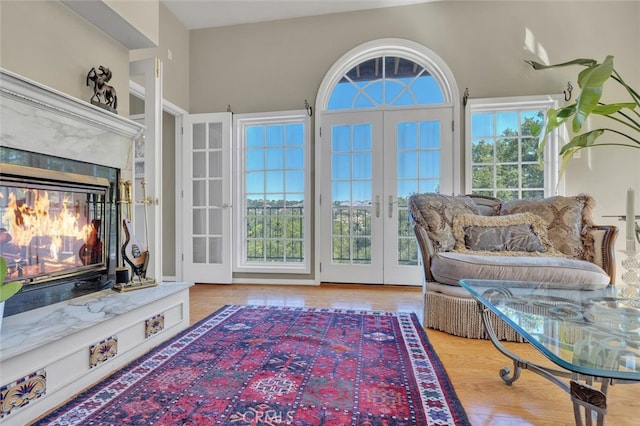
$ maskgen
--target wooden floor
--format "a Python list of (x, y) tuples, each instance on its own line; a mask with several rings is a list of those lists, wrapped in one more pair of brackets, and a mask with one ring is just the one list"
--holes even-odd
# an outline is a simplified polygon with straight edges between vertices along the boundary
[[(510, 364), (488, 341), (459, 338), (440, 332), (427, 329), (428, 338), (438, 354), (473, 425), (574, 425), (572, 406), (568, 394), (547, 380), (529, 371), (523, 371), (519, 380), (511, 386), (506, 386), (498, 376), (499, 369)], [(317, 286), (229, 285), (198, 284), (190, 289), (190, 313), (192, 324), (227, 304), (241, 304), (345, 308), (413, 312), (422, 320), (421, 290), (416, 288), (398, 287), (325, 285)], [(626, 385), (619, 384), (609, 388), (608, 395), (609, 406), (606, 424), (611, 426), (640, 425), (640, 384)], [(523, 358), (549, 365), (547, 361), (526, 343), (512, 343), (505, 345)]]

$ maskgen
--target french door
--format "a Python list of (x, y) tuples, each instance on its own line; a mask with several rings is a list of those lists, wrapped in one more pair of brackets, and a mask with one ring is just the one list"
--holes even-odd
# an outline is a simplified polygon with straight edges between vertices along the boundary
[(423, 277), (414, 235), (408, 221), (407, 200), (412, 193), (435, 192), (451, 193), (453, 188), (452, 108), (423, 108), (367, 112), (363, 111), (322, 115), (321, 166), (320, 271), (321, 281), (358, 283), (420, 285)]
[(183, 280), (205, 283), (232, 283), (231, 242), (231, 113), (212, 113), (185, 115), (183, 125), (183, 139), (182, 158), (183, 166), (182, 199)]

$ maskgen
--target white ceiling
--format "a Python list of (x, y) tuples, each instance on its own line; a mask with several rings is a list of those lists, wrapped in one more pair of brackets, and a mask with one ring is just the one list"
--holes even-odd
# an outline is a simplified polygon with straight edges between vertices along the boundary
[(290, 18), (319, 15), (342, 12), (430, 2), (443, 0), (159, 0), (189, 29), (194, 29), (271, 21)]

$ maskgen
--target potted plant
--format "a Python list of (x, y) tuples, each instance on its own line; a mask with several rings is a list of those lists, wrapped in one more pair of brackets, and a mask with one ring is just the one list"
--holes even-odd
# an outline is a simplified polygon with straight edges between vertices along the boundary
[[(577, 151), (585, 148), (611, 146), (621, 146), (640, 149), (640, 94), (626, 83), (615, 69), (613, 62), (613, 56), (607, 56), (601, 64), (592, 59), (576, 59), (571, 61), (553, 65), (546, 65), (531, 61), (525, 61), (537, 70), (577, 65), (585, 68), (577, 76), (577, 83), (581, 91), (573, 103), (557, 109), (552, 108), (547, 111), (547, 115), (544, 125), (532, 130), (535, 134), (539, 135), (538, 154), (540, 158), (546, 143), (546, 136), (559, 127), (570, 121), (572, 130), (575, 135), (560, 151), (561, 161), (560, 171), (563, 173), (569, 161)], [(601, 102), (604, 86), (610, 79), (621, 85), (629, 96), (626, 101), (608, 104)], [(614, 127), (603, 127), (582, 132), (584, 126), (591, 115), (599, 116), (619, 123)], [(606, 133), (617, 134), (615, 141), (598, 139)]]
[(0, 256), (0, 328), (1, 330), (2, 319), (4, 312), (4, 302), (16, 294), (21, 288), (22, 284), (18, 282), (13, 282), (5, 283), (4, 281), (7, 273), (8, 267), (6, 260)]

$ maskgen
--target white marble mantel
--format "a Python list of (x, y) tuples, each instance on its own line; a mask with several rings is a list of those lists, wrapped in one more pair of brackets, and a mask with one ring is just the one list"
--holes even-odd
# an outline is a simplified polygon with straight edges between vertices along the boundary
[(109, 289), (76, 298), (4, 318), (0, 335), (0, 362), (17, 356), (95, 325), (104, 322), (188, 288), (194, 284), (183, 282), (166, 282), (154, 287), (121, 293)]
[(4, 69), (0, 68), (0, 141), (4, 146), (121, 169), (123, 180), (132, 179), (133, 171), (133, 141), (143, 133), (144, 126), (133, 121), (28, 79)]

